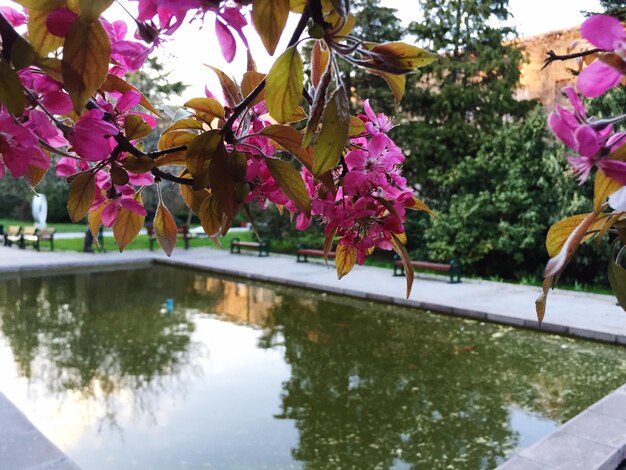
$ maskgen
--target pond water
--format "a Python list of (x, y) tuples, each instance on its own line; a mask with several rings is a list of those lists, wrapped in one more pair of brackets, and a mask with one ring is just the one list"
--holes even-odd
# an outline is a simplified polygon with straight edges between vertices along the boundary
[[(84, 469), (164, 468), (271, 469), (493, 468), (515, 450), (529, 445), (626, 381), (626, 353), (622, 348), (321, 294), (218, 277), (169, 267), (0, 281), (0, 389), (54, 442)], [(175, 302), (171, 315), (163, 308), (167, 297)]]

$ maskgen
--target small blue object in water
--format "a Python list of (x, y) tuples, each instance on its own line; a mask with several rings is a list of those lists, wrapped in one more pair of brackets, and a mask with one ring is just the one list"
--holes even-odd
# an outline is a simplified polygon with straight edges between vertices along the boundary
[(171, 314), (173, 312), (174, 306), (174, 302), (172, 298), (168, 298), (167, 300), (166, 298), (166, 308), (167, 312)]

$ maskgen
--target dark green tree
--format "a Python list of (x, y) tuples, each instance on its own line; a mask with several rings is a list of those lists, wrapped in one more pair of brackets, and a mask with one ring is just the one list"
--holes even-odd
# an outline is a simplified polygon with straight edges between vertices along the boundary
[(410, 24), (410, 31), (424, 46), (440, 54), (440, 59), (426, 69), (415, 87), (409, 87), (403, 105), (403, 111), (411, 122), (398, 128), (396, 134), (403, 148), (410, 148), (410, 156), (405, 165), (409, 178), (421, 187), (422, 194), (430, 199), (444, 201), (440, 209), (447, 210), (445, 202), (458, 190), (449, 181), (448, 173), (463, 159), (475, 157), (482, 142), (512, 119), (523, 116), (528, 108), (528, 104), (515, 100), (515, 92), (520, 76), (519, 67), (523, 57), (522, 51), (509, 41), (516, 35), (512, 28), (499, 25), (510, 17), (507, 0), (420, 0), (424, 19)]

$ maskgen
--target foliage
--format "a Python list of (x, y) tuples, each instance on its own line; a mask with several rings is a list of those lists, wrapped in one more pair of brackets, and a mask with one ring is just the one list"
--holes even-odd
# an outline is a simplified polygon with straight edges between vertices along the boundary
[[(323, 223), (326, 246), (336, 238), (339, 248), (361, 265), (374, 249), (394, 250), (406, 260), (404, 225), (406, 209), (428, 210), (401, 176), (402, 152), (387, 135), (391, 128), (388, 117), (374, 112), (366, 100), (361, 117), (350, 116), (349, 90), (338, 74), (339, 60), (384, 77), (398, 101), (404, 93), (405, 75), (433, 62), (437, 57), (426, 50), (398, 41), (380, 43), (352, 34), (354, 23), (349, 0), (292, 2), (286, 0), (225, 1), (172, 3), (167, 0), (139, 0), (137, 17), (130, 15), (136, 27), (135, 38), (127, 38), (128, 25), (121, 21), (107, 22), (102, 16), (111, 5), (111, 1), (55, 0), (24, 11), (5, 9), (0, 17), (0, 34), (4, 46), (0, 69), (0, 122), (2, 155), (0, 177), (8, 172), (36, 186), (51, 164), (51, 155), (63, 157), (56, 163), (56, 174), (67, 178), (70, 185), (67, 208), (73, 222), (86, 217), (94, 234), (101, 224), (111, 228), (121, 251), (137, 236), (147, 214), (141, 193), (146, 186), (157, 185), (156, 220), (159, 242), (169, 256), (174, 246), (173, 219), (159, 188), (163, 180), (179, 184), (185, 204), (197, 215), (210, 238), (226, 234), (237, 214), (251, 203), (274, 204), (292, 214), (298, 229), (305, 229), (314, 221)], [(156, 62), (147, 60), (166, 36), (174, 36), (190, 14), (200, 22), (213, 21), (223, 56), (230, 63), (238, 53), (236, 35), (247, 48), (248, 40), (243, 28), (250, 21), (269, 53), (277, 57), (267, 76), (257, 71), (253, 57), (248, 53), (248, 68), (239, 82), (211, 65), (220, 82), (223, 99), (211, 92), (182, 104), (185, 110), (161, 133), (155, 148), (149, 148), (161, 114), (149, 99), (156, 97), (132, 84), (146, 86), (146, 61), (160, 81), (167, 78)], [(304, 63), (298, 47), (302, 40), (313, 44), (309, 67), (312, 94), (304, 90)], [(301, 15), (284, 51), (276, 51), (290, 12)], [(151, 92), (179, 93), (181, 84), (150, 84)], [(31, 8), (31, 1), (15, 0), (17, 4)], [(348, 263), (339, 275), (347, 274), (352, 264)], [(307, 28), (311, 36), (300, 39)]]

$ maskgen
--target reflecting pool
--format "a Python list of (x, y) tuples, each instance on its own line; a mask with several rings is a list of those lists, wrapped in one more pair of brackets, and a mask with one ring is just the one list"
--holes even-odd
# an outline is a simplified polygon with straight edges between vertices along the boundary
[[(0, 389), (54, 442), (84, 469), (154, 468), (277, 469), (299, 468), (316, 469), (485, 469), (494, 467), (515, 450), (529, 445), (626, 381), (626, 349), (427, 313), (419, 311), (233, 279), (219, 279), (205, 273), (162, 267), (149, 269), (0, 280)], [(166, 310), (166, 299), (173, 299), (173, 311)]]

